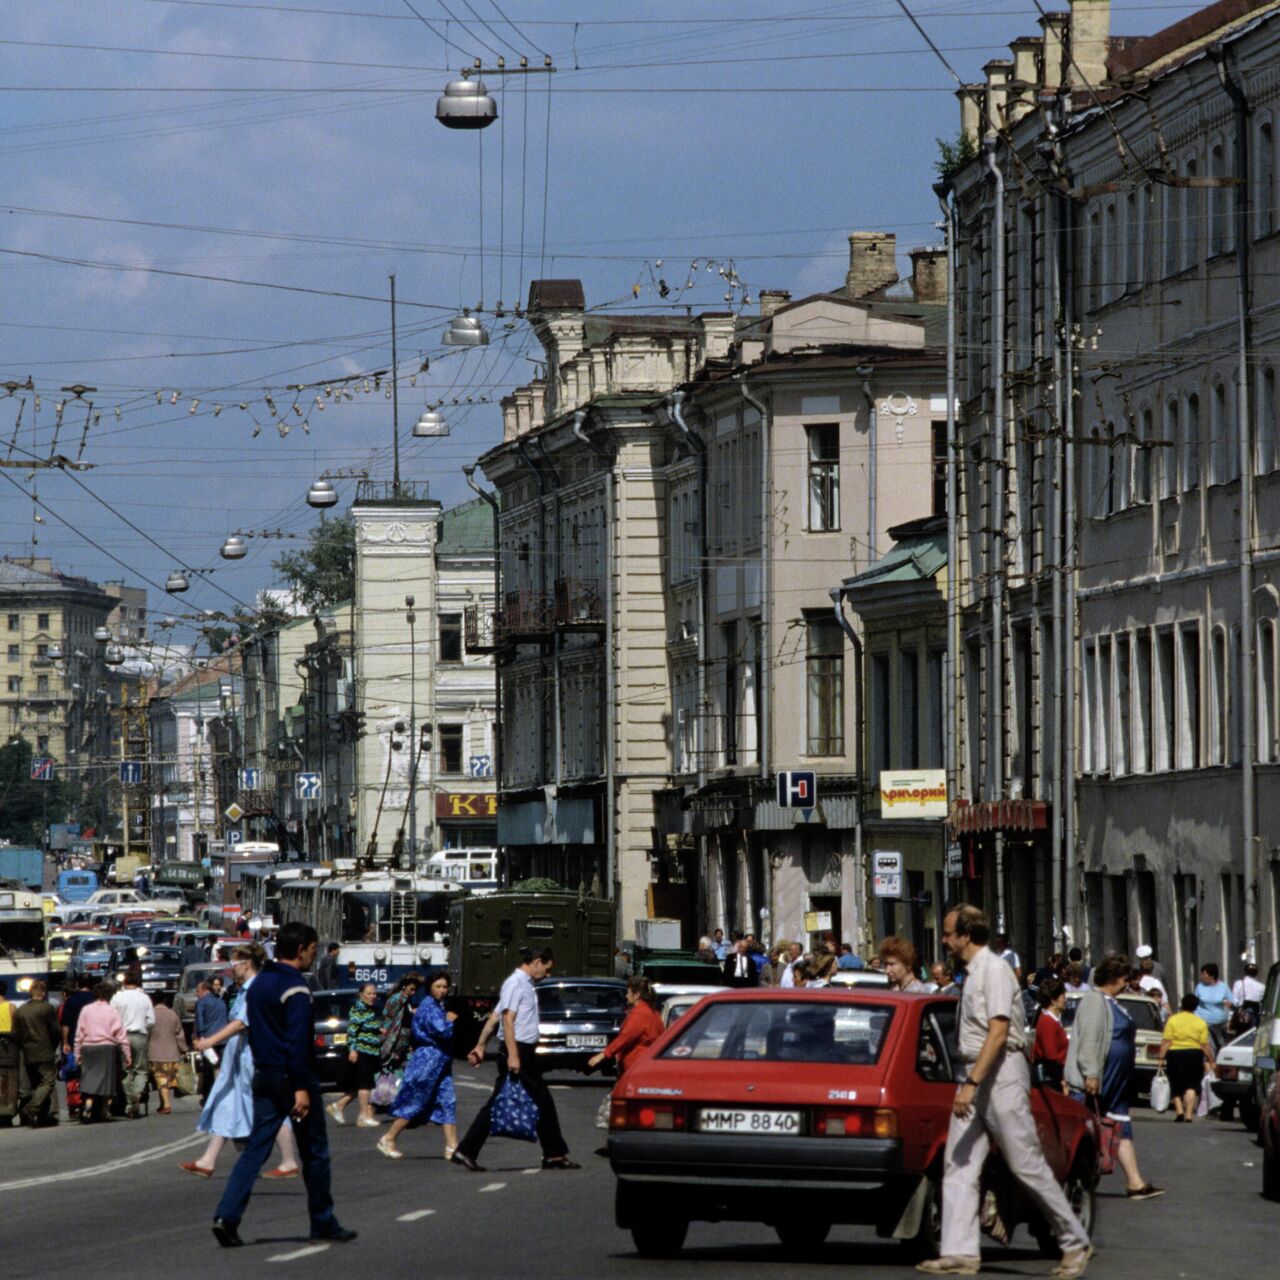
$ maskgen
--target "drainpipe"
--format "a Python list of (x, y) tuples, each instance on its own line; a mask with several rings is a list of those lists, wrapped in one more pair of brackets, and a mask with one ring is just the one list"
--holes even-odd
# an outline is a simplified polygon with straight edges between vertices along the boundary
[[(545, 499), (547, 486), (542, 470), (529, 452), (527, 441), (522, 438), (516, 440), (516, 452), (537, 481), (539, 492), (539, 517), (538, 580), (539, 609), (545, 609), (547, 598), (547, 567), (549, 558)], [(542, 776), (546, 774), (545, 744), (547, 739), (545, 722), (546, 716), (545, 703), (540, 703), (541, 734)], [(545, 648), (541, 652), (540, 670), (545, 671)], [(557, 706), (554, 711), (555, 721), (558, 728), (559, 715)], [(559, 765), (557, 740), (557, 758), (554, 767), (557, 771), (557, 782)], [(553, 698), (558, 698), (558, 691), (553, 688)]]
[(868, 565), (876, 563), (877, 557), (878, 442), (878, 418), (870, 380), (875, 368), (870, 365), (861, 365), (855, 370), (862, 380), (861, 388), (866, 404), (868, 419), (868, 447), (869, 451), (867, 513), (867, 543)]
[[(860, 760), (858, 772), (865, 766), (865, 683), (861, 678), (863, 671), (863, 647), (861, 638), (848, 619), (844, 609), (844, 593), (842, 588), (834, 588), (830, 591), (836, 619), (853, 647), (855, 669), (859, 676), (855, 683), (858, 690), (855, 729), (856, 750)], [(859, 787), (855, 824), (854, 877), (856, 888), (856, 913), (853, 932), (855, 951), (865, 939), (864, 925), (867, 915), (863, 841), (863, 788)]]
[(606, 895), (611, 900), (617, 900), (615, 879), (616, 869), (616, 730), (617, 714), (616, 687), (610, 679), (614, 666), (615, 625), (614, 588), (616, 533), (617, 523), (614, 510), (614, 455), (610, 450), (587, 435), (585, 429), (588, 410), (580, 409), (574, 412), (572, 433), (578, 440), (604, 460), (606, 488), (605, 505), (606, 537), (605, 609), (606, 627), (605, 651), (603, 669), (606, 697), (606, 791), (603, 817), (606, 837)]
[[(993, 259), (992, 364), (993, 375), (992, 456), (995, 475), (993, 513), (993, 558), (991, 625), (991, 689), (992, 795), (997, 800), (1004, 796), (1004, 582), (1005, 464), (1005, 183), (996, 156), (998, 136), (990, 133), (984, 141), (984, 159), (994, 185), (992, 221)], [(1003, 831), (995, 829), (998, 929), (1006, 931)]]
[[(462, 470), (469, 487), (490, 506), (492, 513), (494, 551), (495, 611), (501, 607), (502, 595), (502, 552), (500, 538), (500, 507), (495, 493), (479, 488), (474, 479), (476, 464), (463, 465)], [(502, 789), (502, 666), (494, 659), (493, 668), (495, 687), (495, 706), (492, 731), (495, 789), (500, 796)], [(502, 883), (508, 882), (509, 878), (504, 872)]]
[[(540, 439), (531, 439), (530, 444), (537, 452), (552, 490), (553, 506), (551, 526), (552, 568), (550, 576), (554, 592), (562, 576), (561, 543), (561, 502), (560, 495), (561, 479), (546, 450), (544, 442)], [(558, 789), (563, 777), (563, 701), (561, 681), (561, 632), (553, 616), (552, 637), (552, 674), (555, 761), (554, 766), (555, 783)]]
[(1252, 109), (1241, 83), (1227, 64), (1227, 50), (1219, 43), (1207, 50), (1224, 90), (1232, 102), (1236, 122), (1235, 141), (1236, 295), (1238, 359), (1237, 386), (1237, 420), (1239, 424), (1240, 507), (1238, 537), (1241, 649), (1241, 824), (1245, 889), (1244, 916), (1247, 960), (1257, 961), (1257, 910), (1255, 804), (1255, 727), (1253, 579), (1253, 550), (1252, 537), (1254, 506), (1253, 437), (1249, 413), (1249, 374), (1248, 353), (1252, 345), (1251, 303), (1249, 163), (1248, 133)]

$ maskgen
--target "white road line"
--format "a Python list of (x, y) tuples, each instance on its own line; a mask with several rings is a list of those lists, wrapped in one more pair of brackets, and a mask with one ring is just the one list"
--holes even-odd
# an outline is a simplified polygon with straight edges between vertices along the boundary
[(571, 1086), (561, 1085), (552, 1085), (548, 1087), (555, 1091), (568, 1091)]
[(492, 1086), (490, 1085), (455, 1078), (454, 1082), (456, 1087), (480, 1090), (487, 1092), (492, 1092)]
[(399, 1216), (396, 1220), (400, 1222), (413, 1222), (432, 1215), (436, 1212), (434, 1209), (428, 1208), (409, 1212)]
[(0, 1192), (15, 1191), (57, 1183), (94, 1177), (109, 1174), (154, 1160), (166, 1158), (208, 1140), (205, 1135), (198, 1133), (162, 1146), (145, 1150), (103, 1164), (16, 1180), (0, 1184)]
[(267, 1259), (268, 1262), (287, 1262), (314, 1255), (329, 1249), (330, 1245), (326, 1243), (317, 1243), (286, 1253), (272, 1256)]
[(529, 1168), (522, 1171), (523, 1175), (531, 1175), (539, 1173), (541, 1170), (538, 1168)]
[(505, 1188), (506, 1183), (500, 1182), (496, 1182), (485, 1185), (479, 1189), (480, 1193), (494, 1192)]

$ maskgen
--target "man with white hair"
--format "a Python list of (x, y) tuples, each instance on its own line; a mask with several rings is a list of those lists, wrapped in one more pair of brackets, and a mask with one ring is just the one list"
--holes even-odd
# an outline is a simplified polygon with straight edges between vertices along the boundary
[(1164, 968), (1154, 956), (1152, 947), (1147, 943), (1136, 947), (1134, 954), (1139, 963), (1150, 958), (1152, 962), (1152, 974), (1166, 991), (1166, 976)]

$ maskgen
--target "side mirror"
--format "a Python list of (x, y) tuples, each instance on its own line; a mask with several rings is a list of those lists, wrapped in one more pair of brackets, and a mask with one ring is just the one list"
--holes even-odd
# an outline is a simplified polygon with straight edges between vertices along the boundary
[(1268, 1056), (1264, 1056), (1255, 1060), (1255, 1069), (1265, 1071), (1275, 1071), (1277, 1066), (1275, 1057)]

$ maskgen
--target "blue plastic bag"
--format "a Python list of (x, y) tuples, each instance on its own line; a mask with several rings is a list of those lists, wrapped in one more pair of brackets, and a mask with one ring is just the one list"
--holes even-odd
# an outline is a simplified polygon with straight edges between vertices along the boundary
[(538, 1107), (517, 1077), (508, 1075), (491, 1105), (490, 1135), (514, 1138), (532, 1143), (537, 1140)]
[(59, 1079), (65, 1083), (74, 1077), (77, 1071), (78, 1063), (73, 1053), (69, 1052), (65, 1054), (62, 1064), (59, 1069), (58, 1074)]

